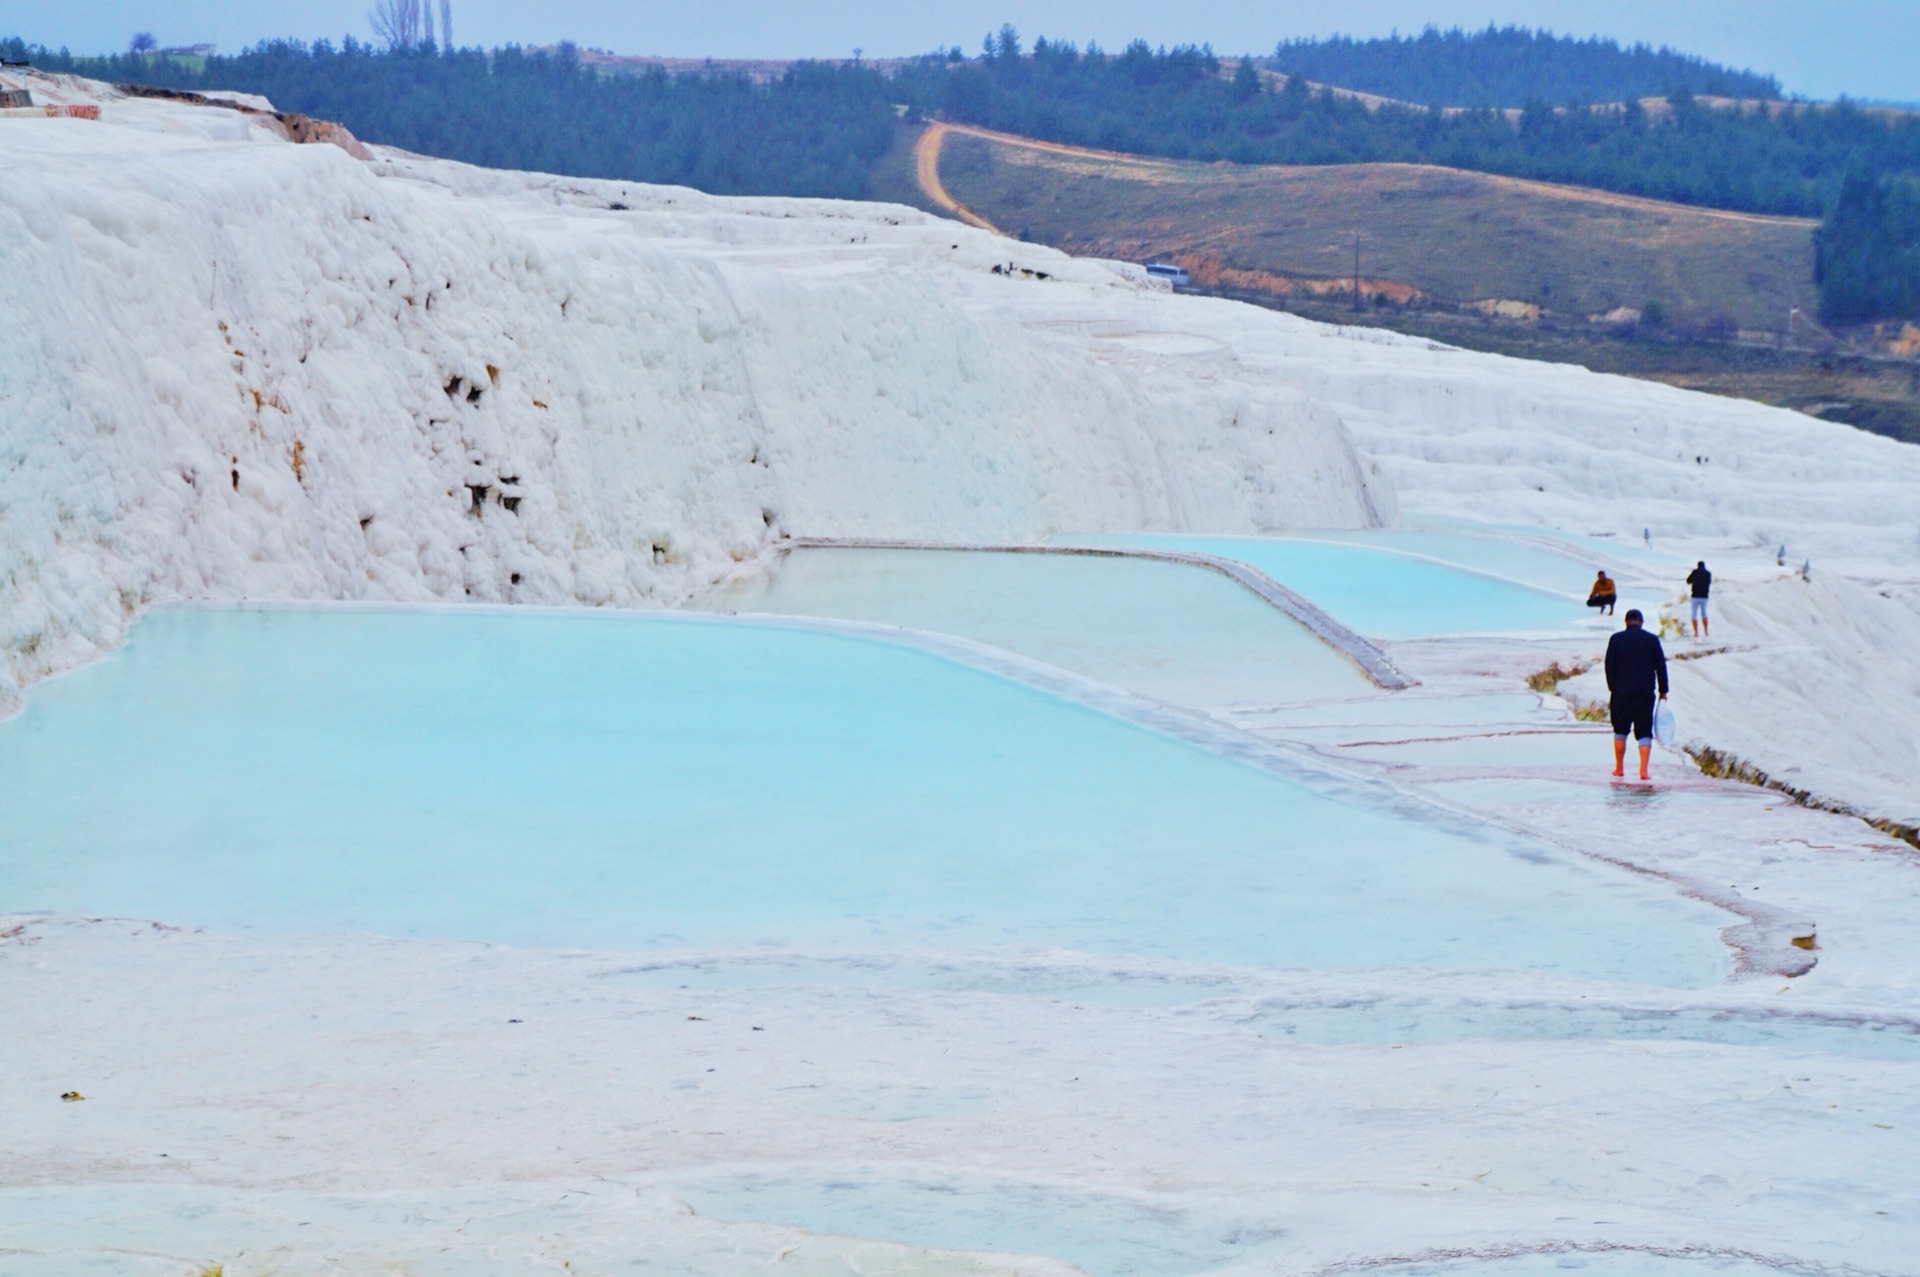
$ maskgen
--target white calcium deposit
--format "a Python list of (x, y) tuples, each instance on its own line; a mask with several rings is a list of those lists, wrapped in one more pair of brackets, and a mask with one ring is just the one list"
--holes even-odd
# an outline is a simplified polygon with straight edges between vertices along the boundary
[[(900, 207), (806, 200), (713, 198), (688, 190), (492, 171), (376, 149), (369, 163), (334, 145), (292, 145), (270, 115), (122, 96), (93, 82), (12, 74), (42, 102), (98, 103), (100, 120), (9, 118), (0, 129), (0, 310), (9, 325), (0, 368), (0, 695), (118, 644), (141, 605), (176, 598), (472, 600), (631, 606), (676, 603), (792, 536), (1014, 541), (1073, 531), (1251, 531), (1396, 523), (1402, 511), (1621, 536), (1717, 557), (1726, 597), (1772, 568), (1775, 551), (1859, 578), (1841, 656), (1813, 655), (1779, 688), (1780, 715), (1736, 713), (1750, 680), (1688, 721), (1702, 740), (1773, 770), (1816, 765), (1801, 744), (1786, 758), (1767, 729), (1784, 716), (1823, 740), (1853, 740), (1854, 708), (1806, 665), (1867, 663), (1900, 690), (1920, 676), (1903, 594), (1920, 561), (1920, 450), (1785, 411), (1557, 366), (1479, 355), (1371, 330), (1334, 329), (1240, 304), (1165, 295), (1126, 270), (1004, 240)], [(1883, 773), (1911, 783), (1919, 710), (1875, 732), (1909, 743), (1844, 797), (1890, 811)], [(1831, 610), (1792, 606), (1794, 634), (1788, 645), (1826, 653)], [(1824, 790), (1848, 791), (1847, 768), (1826, 768)]]
[[(555, 952), (406, 936), (179, 930), (170, 919), (0, 915), (0, 1271), (11, 1273), (613, 1272), (993, 1275), (1239, 1272), (1295, 1277), (1361, 1272), (1527, 1277), (1590, 1264), (1593, 1277), (1814, 1273), (1913, 1277), (1920, 1248), (1920, 943), (1915, 852), (1888, 832), (1657, 756), (1656, 789), (1607, 785), (1608, 734), (1523, 681), (1546, 664), (1595, 661), (1611, 622), (1555, 635), (1441, 637), (1386, 644), (1415, 689), (1248, 708), (1204, 723), (1255, 743), (1729, 910), (1729, 977), (1699, 991), (1501, 971), (1235, 969), (1050, 950)], [(1569, 595), (1603, 565), (1659, 619), (1697, 557), (1717, 571), (1712, 642), (1669, 637), (1682, 736), (1837, 805), (1911, 825), (1920, 810), (1920, 449), (1776, 409), (1150, 289), (1137, 271), (1012, 242), (896, 206), (771, 199), (483, 170), (376, 149), (293, 143), (270, 114), (122, 96), (101, 84), (6, 72), (42, 102), (100, 106), (99, 118), (0, 117), (0, 714), (27, 684), (115, 648), (142, 607), (174, 599), (316, 599), (669, 606), (768, 564), (791, 537), (1006, 543), (1068, 533), (1260, 531), (1473, 521), (1580, 546)], [(1605, 695), (1591, 672), (1565, 688), (1576, 703)]]
[[(290, 145), (238, 112), (108, 98), (100, 121), (8, 119), (0, 136), (0, 305), (10, 329), (0, 354), (3, 676), (29, 680), (117, 642), (140, 604), (175, 597), (450, 599), (629, 605), (672, 603), (788, 534), (1020, 540), (1077, 527), (1233, 529), (1377, 523), (1385, 513), (1334, 414), (1287, 386), (1227, 369), (1194, 378), (1152, 355), (1089, 359), (1087, 333), (1043, 316), (1047, 294), (1125, 309), (1145, 288), (1108, 268), (1005, 242), (898, 208), (792, 200), (727, 201), (684, 190), (490, 173), (392, 155), (368, 165), (332, 145)], [(1007, 261), (1050, 276), (993, 275)]]

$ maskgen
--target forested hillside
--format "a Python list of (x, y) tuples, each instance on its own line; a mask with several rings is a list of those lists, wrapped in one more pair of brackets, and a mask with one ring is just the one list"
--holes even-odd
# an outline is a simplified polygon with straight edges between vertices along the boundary
[(1430, 163), (1729, 209), (1808, 216), (1821, 216), (1850, 163), (1877, 172), (1920, 171), (1920, 118), (1867, 112), (1847, 105), (1792, 105), (1773, 112), (1712, 109), (1677, 89), (1659, 114), (1629, 102), (1625, 107), (1553, 108), (1536, 99), (1516, 120), (1492, 109), (1452, 112), (1389, 105), (1378, 109), (1329, 91), (1311, 92), (1299, 77), (1274, 92), (1244, 58), (1224, 76), (1220, 60), (1203, 47), (1155, 50), (1136, 42), (1115, 56), (1042, 39), (1027, 54), (1010, 28), (990, 39), (987, 56), (956, 62), (921, 61), (900, 71), (901, 95), (932, 115), (1049, 140), (1169, 158), (1291, 164), (1397, 161)]
[(1246, 58), (1227, 68), (1206, 48), (1151, 49), (1138, 41), (1115, 55), (1040, 38), (1028, 52), (1012, 28), (1002, 28), (981, 57), (929, 56), (882, 71), (861, 65), (797, 63), (770, 84), (722, 74), (602, 76), (581, 65), (572, 50), (377, 50), (358, 43), (272, 43), (195, 67), (161, 58), (78, 59), (33, 50), (42, 67), (173, 87), (238, 89), (266, 94), (283, 108), (339, 120), (370, 140), (482, 164), (695, 185), (719, 193), (865, 194), (867, 169), (889, 143), (893, 102), (921, 113), (1054, 141), (1177, 159), (1293, 164), (1407, 161), (1579, 185), (1712, 207), (1807, 216), (1824, 214), (1849, 167), (1880, 175), (1920, 172), (1920, 116), (1873, 112), (1846, 105), (1785, 104), (1770, 112), (1710, 109), (1678, 89), (1659, 113), (1638, 106), (1554, 108), (1536, 99), (1515, 120), (1500, 111), (1379, 107), (1290, 81), (1277, 92)]
[(1695, 95), (1772, 99), (1781, 97), (1781, 86), (1774, 77), (1721, 66), (1665, 48), (1621, 44), (1597, 37), (1582, 40), (1516, 27), (1442, 31), (1430, 26), (1419, 35), (1359, 40), (1342, 36), (1281, 42), (1265, 65), (1282, 73), (1425, 105), (1519, 107), (1536, 100), (1557, 104), (1618, 102), (1684, 90)]
[[(1279, 90), (1250, 58), (1226, 65), (1204, 46), (1154, 50), (1138, 41), (1116, 54), (1040, 38), (1030, 49), (1006, 26), (972, 59), (953, 51), (891, 65), (796, 63), (767, 84), (721, 73), (603, 76), (582, 65), (571, 48), (436, 51), (430, 43), (386, 52), (349, 40), (340, 45), (275, 42), (199, 65), (143, 56), (85, 59), (2, 41), (10, 56), (114, 81), (264, 93), (283, 109), (339, 120), (368, 140), (485, 165), (688, 185), (718, 193), (861, 197), (893, 137), (896, 103), (911, 115), (969, 123), (1052, 141), (1167, 158), (1268, 164), (1425, 163), (1735, 210), (1850, 219), (1829, 227), (1825, 279), (1872, 279), (1912, 257), (1912, 227), (1840, 199), (1847, 172), (1878, 183), (1920, 175), (1920, 116), (1834, 104), (1778, 103), (1764, 110), (1704, 106), (1683, 84), (1652, 112), (1638, 104), (1553, 107), (1537, 95), (1514, 117), (1501, 110), (1369, 105), (1292, 78)], [(1316, 50), (1397, 59), (1440, 82), (1467, 83), (1475, 74), (1504, 93), (1527, 78), (1613, 97), (1606, 76), (1689, 77), (1703, 89), (1778, 92), (1775, 84), (1677, 55), (1495, 31), (1470, 38), (1438, 34), (1393, 42), (1322, 42)], [(1854, 283), (1828, 313), (1858, 319), (1905, 315), (1909, 292)], [(1896, 187), (1881, 203), (1904, 208)]]
[(1829, 216), (1815, 236), (1816, 274), (1821, 288), (1823, 320), (1831, 324), (1855, 324), (1883, 318), (1920, 318), (1920, 182), (1910, 178), (1889, 180), (1858, 172), (1849, 175)]
[(770, 84), (721, 75), (671, 77), (658, 70), (636, 76), (602, 77), (579, 63), (570, 45), (553, 50), (468, 49), (439, 53), (430, 46), (387, 52), (349, 40), (341, 45), (273, 42), (196, 67), (185, 62), (135, 56), (83, 60), (11, 43), (8, 57), (31, 57), (42, 69), (74, 71), (102, 79), (188, 89), (230, 89), (267, 95), (279, 108), (339, 121), (367, 140), (485, 166), (687, 185), (719, 194), (774, 194), (858, 198), (866, 193), (868, 171), (892, 139), (894, 117), (888, 83), (867, 69), (798, 62)]

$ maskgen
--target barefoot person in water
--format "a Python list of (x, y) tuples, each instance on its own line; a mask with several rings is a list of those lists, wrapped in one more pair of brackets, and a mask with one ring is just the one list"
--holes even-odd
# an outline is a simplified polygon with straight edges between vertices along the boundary
[(1666, 699), (1669, 689), (1666, 660), (1660, 639), (1643, 628), (1644, 616), (1637, 608), (1625, 613), (1625, 628), (1611, 636), (1605, 658), (1605, 678), (1611, 694), (1611, 717), (1614, 734), (1614, 777), (1623, 777), (1626, 743), (1630, 731), (1636, 738), (1639, 751), (1639, 780), (1647, 781), (1656, 697)]
[(1685, 580), (1690, 589), (1690, 615), (1694, 639), (1710, 636), (1710, 628), (1708, 614), (1709, 599), (1712, 577), (1703, 560), (1699, 561), (1696, 568)]

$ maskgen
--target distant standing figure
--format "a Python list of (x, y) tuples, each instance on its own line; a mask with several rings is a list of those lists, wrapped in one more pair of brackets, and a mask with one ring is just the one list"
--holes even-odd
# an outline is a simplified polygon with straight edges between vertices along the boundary
[(1614, 583), (1603, 570), (1598, 573), (1587, 600), (1587, 606), (1599, 609), (1601, 615), (1612, 615), (1617, 599), (1617, 591)]
[(1627, 736), (1633, 734), (1639, 746), (1639, 780), (1647, 780), (1656, 698), (1665, 699), (1669, 690), (1666, 660), (1660, 639), (1643, 628), (1644, 617), (1638, 609), (1630, 609), (1625, 615), (1625, 628), (1611, 636), (1603, 665), (1611, 699), (1611, 717), (1614, 734), (1614, 777), (1623, 777)]
[(1710, 636), (1708, 604), (1712, 575), (1701, 560), (1685, 580), (1691, 591), (1691, 620), (1693, 635), (1696, 639)]

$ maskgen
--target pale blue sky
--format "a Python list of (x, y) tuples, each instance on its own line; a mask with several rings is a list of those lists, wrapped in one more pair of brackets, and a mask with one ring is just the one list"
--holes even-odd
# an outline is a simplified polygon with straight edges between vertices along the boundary
[[(454, 0), (456, 35), (461, 43), (545, 43), (564, 38), (621, 52), (705, 56), (845, 56), (858, 45), (871, 56), (919, 52), (955, 42), (974, 52), (986, 30), (1010, 20), (1027, 35), (1043, 34), (1118, 47), (1137, 35), (1154, 43), (1209, 42), (1222, 52), (1263, 51), (1282, 38), (1340, 32), (1363, 35), (1416, 30), (1425, 24), (1480, 26), (1491, 20), (1671, 45), (1715, 60), (1777, 74), (1788, 90), (1825, 98), (1844, 92), (1871, 98), (1920, 101), (1920, 0), (1297, 0), (1282, 5), (1238, 0), (887, 0), (822, 0), (809, 4), (769, 0), (551, 0)], [(0, 0), (0, 34), (17, 33), (31, 41), (92, 52), (121, 48), (134, 30), (151, 29), (164, 44), (216, 41), (227, 52), (266, 36), (367, 36), (369, 0), (281, 0), (267, 4), (222, 0)]]

